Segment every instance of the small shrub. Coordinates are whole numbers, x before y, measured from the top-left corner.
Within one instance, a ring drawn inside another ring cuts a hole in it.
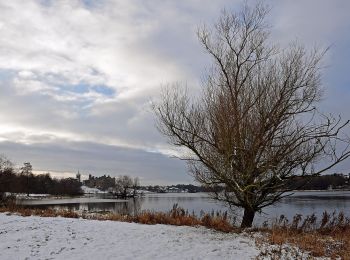
[[[13,208],[16,206],[16,196],[12,194],[8,194],[4,192],[0,192],[0,206],[6,207]]]

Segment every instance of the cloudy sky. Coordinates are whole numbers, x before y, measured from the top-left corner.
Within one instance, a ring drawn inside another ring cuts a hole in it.
[[[223,0],[65,0],[13,0],[0,2],[0,152],[19,165],[29,160],[37,172],[50,171],[53,175],[68,176],[77,173],[100,175],[106,174],[140,176],[142,184],[189,183],[193,179],[187,174],[184,162],[169,157],[170,146],[154,127],[154,121],[150,108],[150,100],[158,95],[161,85],[177,81],[186,82],[189,87],[197,87],[205,69],[210,65],[210,61],[200,46],[195,35],[197,26],[204,23],[213,24],[222,9],[234,10],[240,7],[241,1]],[[350,0],[317,0],[295,1],[291,0],[275,1],[267,1],[272,8],[269,18],[272,29],[272,38],[282,45],[296,39],[308,46],[332,47],[324,60],[326,67],[323,74],[325,98],[321,106],[324,110],[350,118],[350,20],[349,16]],[[350,161],[337,168],[342,171],[350,171]]]

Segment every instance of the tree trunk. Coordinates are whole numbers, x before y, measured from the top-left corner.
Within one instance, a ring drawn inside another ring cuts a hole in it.
[[[241,224],[241,228],[246,228],[251,227],[254,219],[255,213],[255,211],[251,209],[247,208],[244,209],[244,214]]]

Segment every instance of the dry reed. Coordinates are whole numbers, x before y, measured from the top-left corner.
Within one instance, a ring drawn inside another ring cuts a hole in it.
[[[108,213],[104,214],[100,213],[94,213],[78,212],[67,210],[43,209],[27,208],[14,205],[4,207],[0,207],[0,212],[5,212],[16,213],[23,216],[59,217],[58,216],[69,218],[79,218],[101,220],[121,221],[126,222],[132,222],[144,224],[162,224],[182,226],[202,226],[224,232],[238,231],[239,229],[229,222],[227,215],[227,211],[223,213],[219,212],[215,214],[206,214],[201,217],[189,213],[175,204],[172,210],[168,212],[160,212],[144,211],[134,216],[130,215],[125,215],[113,213]]]
[[[339,259],[350,260],[350,218],[345,217],[343,212],[338,213],[334,212],[332,213],[324,212],[320,221],[314,214],[304,217],[299,214],[294,216],[291,222],[283,215],[270,227],[261,228],[257,230],[267,232],[268,236],[268,242],[275,245],[282,245],[289,244],[297,247],[304,251],[308,251],[312,257],[328,257],[332,259]]]

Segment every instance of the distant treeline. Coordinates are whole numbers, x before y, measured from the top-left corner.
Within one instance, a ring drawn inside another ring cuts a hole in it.
[[[350,188],[349,176],[350,175],[346,176],[342,174],[331,174],[333,175],[328,175],[316,176],[308,178],[306,178],[296,177],[288,181],[287,184],[291,189],[298,190],[316,190],[339,189],[345,189]]]
[[[290,189],[297,190],[317,190],[340,189],[350,189],[350,181],[348,176],[341,174],[334,174],[330,175],[326,175],[310,177],[306,178],[302,177],[296,177],[287,181],[287,185]],[[214,191],[203,186],[198,186],[190,184],[186,185],[187,184],[176,184],[178,185],[165,186],[161,186],[157,185],[153,186],[145,186],[141,187],[142,189],[154,192],[161,192],[172,187],[175,187],[182,190],[186,190],[191,193],[200,192],[209,192]],[[222,191],[223,187],[218,186],[214,189],[217,191]]]
[[[15,170],[11,163],[7,162],[0,158],[0,193],[7,192],[15,193],[38,194],[66,195],[77,195],[82,194],[81,183],[76,179],[72,178],[56,179],[51,177],[49,173],[45,174],[35,175],[31,172],[31,167],[30,163],[25,163],[24,167],[19,170]]]
[[[185,185],[187,184],[178,184],[171,187],[175,187],[179,189],[186,190],[191,193],[202,192],[206,192],[210,191],[206,188],[202,186],[196,186],[191,184]]]

